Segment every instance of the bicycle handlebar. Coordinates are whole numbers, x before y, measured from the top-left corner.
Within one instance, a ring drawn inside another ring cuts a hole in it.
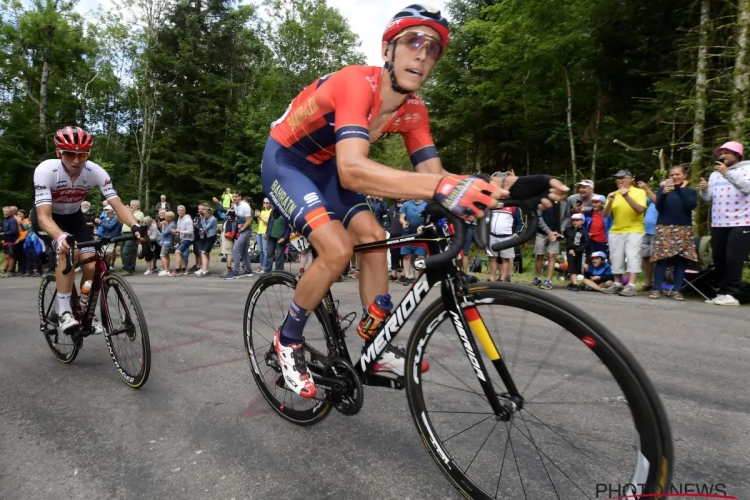
[[[426,269],[442,267],[450,264],[453,259],[459,254],[463,247],[466,235],[466,226],[464,221],[437,203],[429,203],[424,212],[424,215],[439,218],[445,217],[454,227],[454,235],[448,247],[445,251],[438,254],[429,256],[425,260],[425,265]]]
[[[97,241],[97,240],[78,242],[78,248],[91,247],[97,248],[107,244],[114,244],[125,241],[136,239],[135,235],[132,233],[127,234],[111,238],[104,237]],[[62,273],[64,275],[69,274],[73,268],[74,245],[76,244],[74,235],[67,235],[66,240],[70,250],[66,256],[66,265]]]

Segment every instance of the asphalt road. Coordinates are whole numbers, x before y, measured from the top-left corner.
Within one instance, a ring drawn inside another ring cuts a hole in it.
[[[460,497],[432,462],[413,427],[404,392],[366,387],[364,408],[355,418],[334,413],[315,427],[301,428],[285,422],[272,412],[254,384],[243,347],[241,315],[252,278],[227,282],[214,277],[162,278],[138,275],[128,278],[138,295],[147,318],[154,353],[149,383],[137,392],[120,381],[102,338],[89,337],[75,362],[65,366],[54,359],[38,330],[37,279],[0,279],[0,499],[232,499],[299,498],[416,499]],[[727,494],[750,499],[750,334],[748,308],[722,308],[695,302],[655,301],[552,290],[606,322],[643,365],[662,398],[672,425],[676,458],[674,485],[690,483],[722,485]],[[342,312],[358,310],[357,281],[334,285],[334,295],[342,301]],[[397,301],[407,289],[398,285],[391,288]],[[585,419],[590,409],[582,407],[580,418]],[[511,492],[507,498],[523,498]]]

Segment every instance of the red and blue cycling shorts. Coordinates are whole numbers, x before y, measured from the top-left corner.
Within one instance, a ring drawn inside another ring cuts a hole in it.
[[[317,228],[332,220],[340,220],[346,228],[352,219],[360,211],[371,211],[365,195],[341,188],[335,158],[320,164],[315,164],[288,149],[269,137],[264,151],[261,169],[261,180],[263,191],[273,204],[290,222],[294,230],[306,237]]]

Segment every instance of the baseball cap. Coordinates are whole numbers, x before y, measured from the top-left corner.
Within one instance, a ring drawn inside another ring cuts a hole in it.
[[[602,195],[595,195],[592,197],[592,201],[595,200],[605,204],[606,201],[606,197]]]
[[[585,186],[589,187],[594,188],[594,183],[593,181],[588,179],[585,179],[580,181],[575,184],[577,186]]]
[[[113,210],[113,208],[109,205],[107,205],[102,208],[105,210]]]
[[[592,258],[595,257],[599,257],[605,260],[606,260],[606,255],[604,252],[600,251],[595,251],[597,252],[593,252],[590,257]]]
[[[628,170],[621,170],[617,172],[613,177],[617,178],[628,177],[633,177],[633,174]]]
[[[585,220],[585,216],[583,214],[577,213],[572,215],[571,214],[571,219],[574,219]]]
[[[270,203],[270,200],[268,198],[264,198],[263,201],[263,203]]]

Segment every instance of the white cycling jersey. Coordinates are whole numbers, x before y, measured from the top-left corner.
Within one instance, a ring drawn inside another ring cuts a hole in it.
[[[117,196],[108,173],[96,163],[89,161],[84,165],[80,174],[74,183],[66,172],[60,159],[51,159],[44,161],[37,166],[34,174],[35,206],[46,205],[52,205],[52,214],[71,214],[77,212],[80,208],[82,203],[93,187],[99,186],[105,201]]]

